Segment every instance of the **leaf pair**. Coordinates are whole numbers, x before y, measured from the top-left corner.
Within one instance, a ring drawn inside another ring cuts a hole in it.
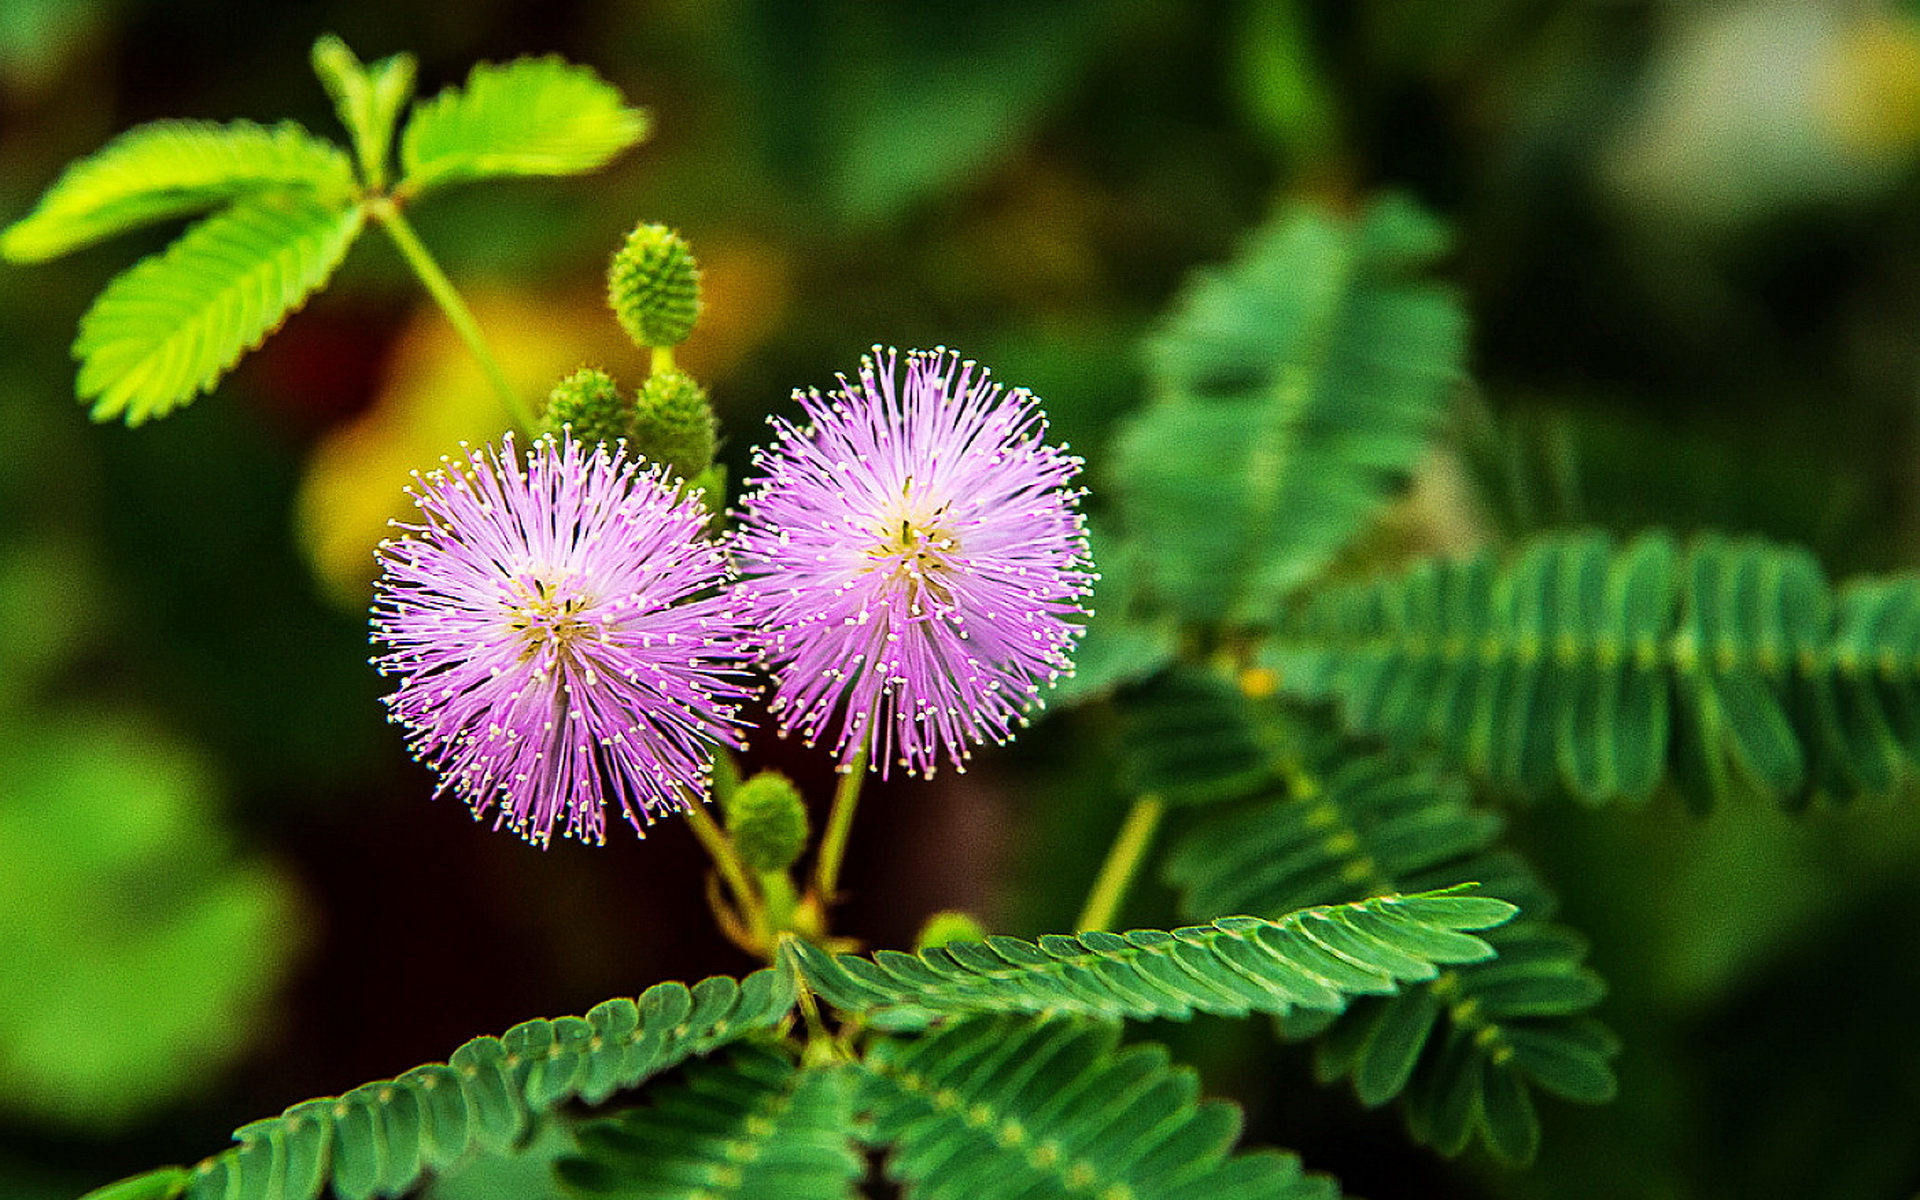
[[[1437,979],[1442,965],[1484,960],[1488,943],[1470,933],[1509,919],[1513,907],[1496,900],[1444,892],[1300,912],[1278,922],[1244,918],[1189,930],[954,944],[916,956],[835,957],[792,942],[784,965],[736,981],[717,976],[692,987],[661,983],[635,1000],[609,1000],[584,1016],[534,1021],[465,1044],[448,1059],[241,1127],[234,1147],[189,1168],[165,1168],[95,1191],[88,1200],[311,1200],[330,1186],[344,1200],[396,1195],[475,1148],[511,1154],[537,1122],[574,1097],[594,1105],[682,1063],[743,1040],[762,1042],[731,1065],[703,1062],[646,1108],[584,1130],[585,1160],[563,1169],[572,1184],[593,1194],[676,1195],[701,1186],[714,1195],[834,1195],[861,1160],[847,1148],[851,1112],[873,1113],[877,1139],[899,1146],[898,1172],[926,1196],[956,1195],[952,1174],[973,1160],[940,1165],[928,1156],[952,1118],[1000,1145],[1015,1168],[1085,1188],[1107,1171],[1142,1172],[1140,1197],[1197,1195],[1192,1180],[1245,1178],[1293,1188],[1298,1164],[1272,1155],[1222,1157],[1238,1126],[1228,1105],[1195,1106],[1191,1072],[1169,1070],[1162,1050],[1113,1055],[1115,1015],[1184,1016],[1194,1012],[1286,1012],[1301,1004],[1338,1010],[1351,995],[1389,993],[1400,979]],[[855,1062],[831,1058],[775,1041],[797,999],[797,980],[844,1012],[904,1033],[877,1041]],[[1141,1135],[1130,1151],[1080,1164],[1110,1119]],[[996,1061],[1016,1072],[989,1077],[972,1058],[982,1046],[998,1051],[1031,1038],[1033,1053]],[[1324,1191],[1257,1190],[1249,1195],[1321,1195]],[[1153,1121],[1160,1098],[1179,1104]],[[1005,1116],[983,1122],[981,1104]],[[1013,1008],[1034,1017],[993,1016]]]
[[[690,1196],[768,1200],[850,1200],[865,1172],[865,1149],[885,1149],[888,1173],[915,1200],[995,1200],[1037,1196],[1123,1196],[1161,1200],[1333,1200],[1339,1188],[1328,1178],[1305,1175],[1296,1157],[1272,1149],[1232,1154],[1242,1121],[1233,1104],[1200,1100],[1193,1070],[1171,1065],[1161,1045],[1118,1047],[1118,1026],[1063,1017],[1002,1016],[965,1019],[923,1038],[881,1040],[860,1063],[801,1065],[775,1047],[749,1046],[691,1067],[643,1106],[582,1126],[579,1155],[557,1164],[563,1185],[574,1196],[623,1200],[678,1200]]]
[[[1836,589],[1805,550],[1705,536],[1684,547],[1660,531],[1619,546],[1603,533],[1582,532],[1535,537],[1504,561],[1492,554],[1421,561],[1399,575],[1327,590],[1313,597],[1271,652],[1284,689],[1305,698],[1332,700],[1351,730],[1409,746],[1430,746],[1502,790],[1533,796],[1558,790],[1591,803],[1644,800],[1669,782],[1700,808],[1732,792],[1755,791],[1792,807],[1822,795],[1839,800],[1890,793],[1920,769],[1920,586],[1911,575],[1849,581]]]
[[[315,46],[314,63],[352,137],[358,169],[343,150],[288,121],[268,128],[251,122],[163,121],[137,127],[66,169],[32,213],[0,233],[0,255],[16,263],[42,262],[148,224],[209,213],[164,251],[142,260],[110,281],[83,318],[73,352],[81,365],[76,390],[98,420],[122,418],[132,425],[168,413],[206,391],[327,282],[368,220],[396,220],[396,207],[445,185],[489,177],[573,174],[593,170],[647,135],[647,118],[590,70],[547,57],[476,66],[466,82],[416,106],[399,140],[399,183],[388,193],[389,156],[400,111],[413,94],[414,62],[402,54],[364,68],[337,38],[324,37]]]

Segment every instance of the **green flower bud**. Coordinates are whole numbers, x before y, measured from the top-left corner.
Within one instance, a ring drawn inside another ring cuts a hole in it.
[[[640,224],[613,257],[608,274],[608,301],[623,327],[640,347],[674,347],[686,339],[695,324],[700,304],[699,270],[685,240],[662,224]]]
[[[673,473],[688,480],[699,476],[712,464],[717,438],[717,422],[705,389],[684,373],[671,371],[652,375],[638,394],[630,441],[635,449],[649,460],[667,464]]]
[[[809,831],[806,811],[799,794],[790,779],[777,772],[763,771],[742,782],[726,799],[726,825],[741,859],[750,870],[763,874],[785,871],[799,856],[805,846]]]
[[[919,952],[955,941],[984,941],[987,932],[977,919],[964,912],[946,910],[935,913],[928,918],[916,939],[915,950]]]
[[[541,423],[541,433],[557,433],[563,426],[570,426],[575,440],[581,442],[611,442],[631,436],[634,406],[622,396],[614,380],[602,370],[588,367],[580,369],[557,384],[550,394]]]

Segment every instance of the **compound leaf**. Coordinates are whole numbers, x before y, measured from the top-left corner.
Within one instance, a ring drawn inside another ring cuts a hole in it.
[[[1352,221],[1308,207],[1289,208],[1253,235],[1234,264],[1198,275],[1149,349],[1154,402],[1122,432],[1115,475],[1128,532],[1139,543],[1143,587],[1187,620],[1266,625],[1278,600],[1318,574],[1388,495],[1407,484],[1463,371],[1466,320],[1456,298],[1420,276],[1446,245],[1439,226],[1407,201],[1388,199]]]
[[[1840,801],[1894,792],[1920,769],[1920,576],[1852,579],[1835,588],[1806,550],[1708,535],[1682,546],[1660,531],[1619,546],[1606,534],[1584,531],[1536,536],[1504,560],[1489,552],[1463,558],[1421,560],[1399,575],[1326,589],[1312,597],[1271,654],[1282,689],[1302,698],[1333,701],[1349,730],[1409,747],[1430,746],[1473,775],[1511,794],[1567,793],[1591,804],[1643,801],[1668,784],[1702,808],[1731,793],[1758,793],[1795,808],[1820,795]]]
[[[99,151],[70,165],[31,213],[0,234],[0,254],[16,263],[45,261],[145,224],[204,211],[265,191],[290,191],[305,195],[322,209],[345,205],[354,187],[352,167],[343,151],[288,120],[268,128],[245,120],[224,124],[207,121],[169,120],[142,125],[123,133]]]
[[[1149,1044],[1119,1049],[1117,1026],[1075,1018],[1002,1015],[961,1020],[926,1037],[880,1040],[861,1067],[860,1108],[872,1114],[871,1141],[888,1147],[887,1170],[917,1200],[997,1200],[1037,1196],[1124,1196],[1144,1200],[1196,1200],[1228,1196],[1250,1200],[1338,1200],[1338,1186],[1327,1177],[1306,1175],[1294,1156],[1269,1149],[1231,1155],[1243,1118],[1233,1104],[1200,1100],[1194,1072],[1170,1065],[1165,1047]]]
[[[388,157],[400,109],[413,95],[417,64],[410,54],[398,54],[364,66],[340,38],[330,34],[317,39],[312,51],[313,68],[333,99],[342,124],[352,136],[363,176],[369,188],[380,190],[386,186]]]
[[[851,1197],[854,1181],[865,1173],[865,1158],[851,1140],[853,1077],[847,1066],[798,1067],[786,1051],[746,1044],[725,1056],[692,1064],[676,1082],[650,1091],[647,1104],[580,1125],[576,1133],[581,1153],[557,1163],[561,1183],[574,1196],[666,1200],[695,1195],[715,1200],[828,1200]]]
[[[690,988],[680,983],[659,983],[635,999],[609,999],[582,1016],[522,1022],[499,1037],[474,1038],[456,1050],[445,1063],[425,1064],[392,1079],[367,1084],[338,1097],[306,1101],[235,1131],[236,1145],[185,1170],[187,1200],[313,1200],[329,1186],[344,1200],[403,1195],[427,1172],[443,1170],[477,1147],[498,1152],[516,1146],[536,1120],[576,1095],[596,1104],[617,1089],[635,1086],[694,1057],[782,1023],[796,1000],[791,977],[782,971],[763,969],[741,981],[714,976]],[[169,1167],[96,1189],[83,1200],[127,1200],[178,1195],[182,1168]]]
[[[73,352],[82,363],[76,387],[81,399],[92,399],[95,420],[123,417],[130,426],[169,412],[207,390],[328,279],[363,226],[360,207],[333,208],[307,196],[285,193],[247,199],[198,223],[164,252],[139,262],[110,282],[83,318]]]
[[[452,87],[416,105],[401,139],[402,193],[417,193],[443,185],[494,176],[563,175],[593,171],[648,135],[648,119],[644,110],[628,107],[619,92],[590,69],[550,56],[474,66],[464,87]]]
[[[1510,918],[1516,910],[1504,901],[1455,893],[1434,893],[1307,909],[1273,920],[1234,916],[1186,929],[1044,936],[1037,944],[1006,937],[951,942],[915,955],[882,950],[869,957],[835,956],[790,938],[786,948],[816,992],[843,1010],[866,1013],[876,1026],[915,1029],[940,1018],[987,1012],[1074,1012],[1109,1018],[1185,1018],[1196,1012],[1232,1015],[1285,1013],[1297,1008],[1339,1010],[1356,994],[1392,994],[1404,981],[1436,978],[1439,964],[1475,961],[1490,954],[1486,942],[1465,930],[1485,930]]]
[[[1350,1077],[1361,1102],[1373,1107],[1404,1097],[1410,1130],[1446,1153],[1458,1153],[1477,1132],[1500,1158],[1523,1163],[1536,1151],[1540,1132],[1529,1090],[1536,1087],[1577,1102],[1602,1102],[1613,1095],[1613,1036],[1587,1015],[1606,993],[1604,983],[1584,963],[1586,944],[1575,932],[1548,922],[1554,901],[1522,863],[1495,848],[1503,825],[1497,815],[1471,806],[1464,781],[1430,766],[1399,763],[1384,754],[1355,754],[1330,743],[1303,757],[1287,793],[1262,793],[1244,805],[1215,807],[1180,839],[1166,866],[1189,914],[1199,919],[1224,910],[1270,914],[1384,892],[1442,887],[1472,880],[1522,908],[1516,921],[1482,934],[1496,954],[1486,961],[1453,966],[1390,997],[1357,997],[1343,1012],[1299,1011],[1281,1016],[1281,1030],[1291,1038],[1315,1038],[1316,1071],[1324,1083]]]

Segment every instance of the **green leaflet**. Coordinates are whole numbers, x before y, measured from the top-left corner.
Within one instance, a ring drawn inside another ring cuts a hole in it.
[[[1233,265],[1198,275],[1149,351],[1154,403],[1130,422],[1117,443],[1119,493],[1128,532],[1139,544],[1144,588],[1188,620],[1263,625],[1281,598],[1315,576],[1357,532],[1382,499],[1407,483],[1462,372],[1466,321],[1453,295],[1419,277],[1445,247],[1438,225],[1407,202],[1388,199],[1351,222],[1305,206],[1284,211],[1254,235]]]
[[[1813,798],[1889,794],[1911,775],[1920,752],[1920,582],[1911,576],[1856,580],[1834,589],[1807,551],[1750,540],[1701,537],[1683,548],[1662,532],[1648,533],[1621,547],[1603,533],[1583,532],[1532,538],[1505,562],[1489,554],[1421,561],[1401,574],[1316,594],[1280,638],[1270,657],[1285,690],[1303,698],[1333,700],[1350,730],[1408,746],[1431,745],[1476,776],[1517,795],[1562,791],[1591,803],[1644,800],[1666,781],[1703,808],[1731,792],[1751,790],[1795,807]]]
[[[1387,998],[1359,997],[1343,1013],[1303,1012],[1282,1016],[1281,1029],[1291,1037],[1316,1037],[1316,1069],[1324,1083],[1350,1076],[1361,1102],[1373,1107],[1403,1096],[1413,1134],[1453,1155],[1477,1132],[1501,1159],[1525,1163],[1537,1150],[1539,1126],[1530,1095],[1533,1086],[1578,1102],[1602,1102],[1613,1095],[1614,1037],[1586,1015],[1606,993],[1601,979],[1583,964],[1587,948],[1577,933],[1546,922],[1554,902],[1521,862],[1494,849],[1503,822],[1471,806],[1463,782],[1426,766],[1408,767],[1380,754],[1349,756],[1325,747],[1302,771],[1291,796],[1264,796],[1246,806],[1214,808],[1182,838],[1167,863],[1168,876],[1183,890],[1186,911],[1199,918],[1221,911],[1269,913],[1393,890],[1442,887],[1470,880],[1522,907],[1519,920],[1483,934],[1496,952],[1491,960],[1452,968]]]
[[[340,38],[330,34],[317,39],[312,50],[313,69],[333,99],[342,124],[352,136],[363,179],[371,190],[379,191],[386,187],[389,151],[401,107],[412,97],[417,66],[412,55],[397,54],[365,67]]]
[[[110,282],[83,318],[73,352],[82,363],[76,387],[80,398],[93,400],[92,416],[99,421],[122,416],[130,426],[169,412],[204,392],[327,280],[364,224],[361,208],[331,208],[310,197],[285,193],[248,199],[201,221],[162,253],[142,260]]]
[[[1132,794],[1157,796],[1174,804],[1202,804],[1223,799],[1239,799],[1279,783],[1282,765],[1266,731],[1253,718],[1248,698],[1233,682],[1212,671],[1183,666],[1172,668],[1125,698],[1118,706],[1120,718],[1119,759],[1121,786]]]
[[[653,1088],[645,1105],[581,1125],[577,1132],[581,1155],[559,1161],[558,1174],[568,1191],[579,1196],[669,1200],[692,1195],[718,1200],[832,1200],[854,1196],[853,1183],[865,1174],[865,1159],[852,1142],[852,1069],[842,1066],[800,1068],[783,1049],[745,1045],[723,1058],[695,1063],[671,1086]]]
[[[449,88],[416,105],[401,140],[402,195],[415,195],[439,186],[492,176],[561,175],[589,172],[646,137],[650,126],[645,111],[626,106],[619,92],[587,67],[570,64],[554,56],[474,66],[464,87]]]
[[[1062,1017],[997,1016],[963,1020],[925,1037],[878,1042],[861,1068],[860,1108],[872,1112],[871,1141],[888,1146],[887,1171],[917,1200],[995,1200],[1037,1196],[1132,1197],[1138,1200],[1335,1200],[1339,1188],[1329,1179],[1304,1174],[1296,1157],[1271,1150],[1229,1155],[1242,1121],[1234,1105],[1200,1099],[1193,1071],[1170,1066],[1165,1048],[1151,1044],[1119,1049],[1117,1026]]]
[[[692,1058],[783,1022],[795,1001],[792,980],[786,973],[765,968],[740,981],[711,977],[689,988],[679,983],[656,984],[636,1000],[614,999],[596,1006],[585,1016],[523,1022],[499,1037],[479,1037],[463,1045],[445,1063],[425,1064],[391,1080],[366,1084],[339,1097],[307,1101],[235,1131],[236,1146],[192,1166],[185,1194],[190,1200],[312,1200],[330,1184],[341,1200],[400,1195],[414,1185],[423,1172],[444,1169],[475,1145],[497,1151],[516,1145],[537,1118],[576,1096],[594,1104]],[[181,1168],[169,1167],[98,1189],[84,1200],[146,1199],[143,1187],[178,1178]]]
[[[149,223],[208,210],[263,192],[290,192],[307,196],[322,209],[345,206],[355,185],[351,166],[343,151],[287,120],[269,128],[245,120],[224,124],[206,121],[167,120],[141,125],[120,135],[101,150],[70,165],[29,215],[0,234],[0,255],[16,263],[42,262]]]
[[[1238,916],[1168,932],[1151,930],[1043,936],[1037,944],[1007,937],[951,942],[916,955],[882,949],[869,957],[830,955],[791,938],[786,949],[817,993],[843,1010],[866,1013],[877,1027],[920,1028],[940,1018],[988,1012],[1073,1012],[1109,1018],[1188,1017],[1197,1011],[1216,1014],[1283,1013],[1299,1008],[1338,1010],[1355,994],[1391,994],[1405,981],[1435,978],[1438,964],[1475,961],[1491,953],[1485,942],[1463,930],[1483,930],[1509,919],[1516,909],[1503,901],[1454,893],[1436,893],[1309,909],[1274,920]]]

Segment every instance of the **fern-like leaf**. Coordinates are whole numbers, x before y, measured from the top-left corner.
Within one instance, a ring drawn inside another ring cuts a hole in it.
[[[1077,1019],[1000,1016],[960,1021],[926,1037],[879,1041],[863,1065],[859,1107],[872,1113],[871,1140],[890,1147],[886,1168],[914,1200],[996,1200],[1042,1196],[1127,1197],[1136,1200],[1334,1200],[1340,1194],[1332,1179],[1304,1174],[1296,1157],[1271,1150],[1231,1155],[1242,1122],[1238,1108],[1220,1101],[1200,1101],[1193,1071],[1170,1065],[1165,1048],[1152,1044],[1119,1049],[1117,1026]]]
[[[1352,222],[1304,207],[1287,211],[1256,233],[1232,266],[1197,278],[1150,349],[1155,402],[1129,424],[1118,442],[1120,494],[1129,534],[1140,542],[1146,589],[1188,619],[1266,624],[1278,599],[1316,575],[1353,536],[1384,497],[1406,484],[1462,371],[1466,319],[1452,295],[1419,277],[1445,246],[1438,225],[1404,201],[1385,201]]]
[[[1201,804],[1226,799],[1241,799],[1279,782],[1282,767],[1271,739],[1253,718],[1247,695],[1231,681],[1210,670],[1185,666],[1171,669],[1125,698],[1119,706],[1121,736],[1118,751],[1121,785],[1136,795],[1151,795],[1174,804]]]
[[[0,234],[0,255],[16,263],[45,261],[142,225],[211,209],[265,191],[294,191],[311,197],[320,207],[344,206],[354,186],[351,164],[340,148],[313,136],[292,121],[267,127],[243,120],[226,124],[204,121],[168,120],[142,125],[121,134],[101,150],[70,165],[31,213]]]
[[[1530,1093],[1535,1086],[1570,1100],[1599,1103],[1613,1095],[1614,1037],[1587,1015],[1606,992],[1602,980],[1584,965],[1585,943],[1573,931],[1548,923],[1554,901],[1522,863],[1494,848],[1502,824],[1496,815],[1471,807],[1464,782],[1429,767],[1404,767],[1379,754],[1345,757],[1311,755],[1288,790],[1237,808],[1215,809],[1183,838],[1166,866],[1193,917],[1228,911],[1276,914],[1298,907],[1405,889],[1441,887],[1469,880],[1521,906],[1521,917],[1484,935],[1497,952],[1489,962],[1452,967],[1389,998],[1360,997],[1342,1013],[1302,1012],[1283,1016],[1281,1030],[1296,1038],[1316,1037],[1316,1066],[1323,1083],[1350,1077],[1361,1102],[1373,1107],[1404,1096],[1412,1132],[1447,1153],[1458,1153],[1476,1132],[1502,1158],[1522,1163],[1533,1157],[1540,1133]]]
[[[369,1083],[338,1097],[307,1101],[235,1131],[236,1145],[191,1167],[186,1200],[313,1200],[329,1185],[342,1200],[402,1195],[427,1171],[443,1169],[477,1146],[500,1152],[518,1143],[536,1119],[576,1096],[596,1104],[685,1061],[783,1022],[795,1002],[791,976],[769,968],[739,981],[713,976],[690,988],[678,983],[656,984],[637,999],[610,999],[582,1016],[523,1022],[499,1037],[480,1037],[463,1044],[446,1062],[423,1065],[390,1080]],[[97,1190],[83,1200],[109,1200],[139,1180],[175,1180],[180,1168],[168,1167]]]
[[[853,1142],[852,1073],[844,1066],[800,1068],[782,1048],[746,1045],[727,1055],[693,1064],[674,1085],[652,1089],[646,1105],[579,1126],[576,1135],[582,1153],[558,1162],[559,1179],[571,1194],[625,1200],[673,1200],[694,1195],[711,1200],[845,1200],[865,1170],[865,1160]]]
[[[1234,916],[1186,929],[1043,936],[1037,944],[1009,937],[950,942],[915,955],[882,949],[870,957],[834,956],[791,938],[785,945],[816,992],[843,1010],[866,1013],[877,1028],[918,1028],[941,1018],[989,1012],[1073,1012],[1103,1017],[1186,1018],[1197,1012],[1232,1015],[1285,1013],[1299,1007],[1338,1011],[1354,995],[1394,993],[1404,981],[1436,978],[1438,964],[1476,961],[1492,953],[1484,941],[1464,931],[1488,929],[1512,917],[1514,906],[1491,898],[1447,893],[1371,899],[1361,903],[1308,909],[1274,920]]]
[[[648,119],[644,110],[628,107],[618,91],[590,69],[551,56],[475,66],[463,88],[450,88],[417,105],[401,139],[402,193],[417,193],[444,185],[491,176],[579,174],[596,169],[648,135]]]
[[[400,110],[413,95],[416,70],[415,58],[406,54],[393,55],[369,66],[363,65],[339,37],[326,34],[317,40],[312,51],[313,68],[333,99],[342,124],[351,134],[366,186],[378,192],[386,187],[388,158]]]
[[[1920,577],[1853,580],[1836,589],[1805,550],[1708,535],[1682,548],[1666,533],[1649,533],[1622,547],[1605,534],[1584,532],[1534,538],[1504,563],[1491,554],[1420,562],[1399,576],[1331,589],[1314,597],[1273,655],[1284,688],[1303,697],[1333,700],[1350,729],[1405,745],[1430,745],[1495,787],[1526,796],[1559,790],[1591,803],[1644,800],[1668,780],[1700,807],[1734,791],[1758,792],[1795,807],[1813,798],[1887,794],[1909,781],[1920,761]]]
[[[122,417],[131,425],[165,414],[204,392],[329,279],[364,224],[360,207],[331,208],[308,197],[286,194],[245,200],[200,222],[162,253],[139,262],[112,280],[83,317],[73,353],[82,363],[76,387],[81,399],[92,399],[94,420]]]

